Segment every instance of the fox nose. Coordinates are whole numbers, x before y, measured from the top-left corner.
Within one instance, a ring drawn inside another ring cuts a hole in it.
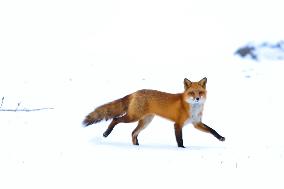
[[[200,98],[198,97],[197,96],[196,101],[199,101]]]

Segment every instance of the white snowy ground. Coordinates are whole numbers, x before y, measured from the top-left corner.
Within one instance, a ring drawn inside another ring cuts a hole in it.
[[[283,188],[284,160],[284,150],[282,110],[284,103],[283,96],[284,62],[252,62],[234,57],[233,52],[248,41],[283,39],[283,28],[279,28],[283,14],[280,1],[198,1],[109,1],[62,1],[11,1],[0,2],[0,98],[5,97],[2,109],[16,107],[19,102],[21,108],[30,108],[53,107],[53,110],[30,112],[0,112],[0,188],[173,188]],[[183,133],[185,149],[177,149],[173,129],[173,123],[157,117],[139,136],[140,146],[132,146],[130,135],[136,124],[119,124],[108,138],[103,138],[102,134],[110,122],[103,122],[86,128],[80,127],[85,115],[100,105],[142,88],[150,88],[174,93],[182,92],[184,76],[194,81],[204,77],[208,77],[208,98],[205,108],[203,121],[227,138],[223,144],[210,135],[198,131],[189,125],[185,127]]]

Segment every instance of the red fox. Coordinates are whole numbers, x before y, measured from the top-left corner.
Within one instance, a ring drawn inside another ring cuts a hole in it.
[[[206,99],[206,87],[207,79],[206,77],[197,82],[192,82],[186,78],[184,80],[184,93],[173,94],[152,90],[140,90],[124,97],[98,107],[85,118],[83,122],[84,127],[92,124],[97,123],[103,120],[107,120],[112,119],[111,123],[103,134],[106,138],[112,131],[115,126],[120,123],[129,123],[138,121],[138,126],[132,131],[132,143],[135,145],[139,145],[138,140],[138,136],[141,131],[146,128],[148,124],[152,121],[155,115],[165,118],[174,122],[175,135],[178,147],[184,148],[182,134],[182,130],[183,126],[189,123],[193,124],[195,128],[204,132],[210,133],[221,141],[225,141],[225,137],[221,136],[213,129],[202,122],[202,115],[204,103]]]

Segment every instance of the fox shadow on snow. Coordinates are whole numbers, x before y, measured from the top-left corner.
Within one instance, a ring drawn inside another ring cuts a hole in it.
[[[180,148],[175,145],[177,144],[172,145],[168,144],[152,143],[148,143],[138,145],[134,145],[130,142],[125,142],[110,140],[108,141],[104,139],[106,138],[100,137],[95,137],[88,141],[92,144],[95,145],[110,147],[113,147],[123,149],[144,149],[163,150],[187,150],[204,150],[225,149],[225,147],[215,146],[184,146],[187,148]]]

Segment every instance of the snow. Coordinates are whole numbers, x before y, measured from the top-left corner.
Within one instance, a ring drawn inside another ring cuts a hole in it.
[[[1,2],[0,11],[0,61],[1,65],[0,84],[0,98],[5,97],[2,108],[16,108],[20,102],[19,108],[42,108],[47,107],[55,109],[31,112],[0,112],[0,188],[161,188],[206,188],[210,187],[227,188],[283,188],[282,176],[284,171],[284,143],[282,139],[282,112],[284,91],[282,86],[284,62],[242,60],[232,54],[238,47],[250,41],[263,41],[284,39],[281,26],[283,14],[281,1],[274,0],[254,1],[192,1],[163,1],[157,0],[133,1],[126,0],[84,1],[13,1]],[[131,133],[136,124],[119,124],[107,139],[101,136],[110,122],[104,122],[85,128],[81,127],[81,123],[87,113],[102,104],[121,97],[142,88],[154,89],[173,93],[182,92],[184,77],[197,81],[206,76],[208,80],[207,86],[208,92],[204,110],[203,121],[226,138],[225,142],[218,141],[214,137],[196,130],[190,124],[183,128],[183,134],[185,149],[177,148],[172,123],[156,116],[150,125],[139,135],[140,146],[132,146],[131,141]]]

